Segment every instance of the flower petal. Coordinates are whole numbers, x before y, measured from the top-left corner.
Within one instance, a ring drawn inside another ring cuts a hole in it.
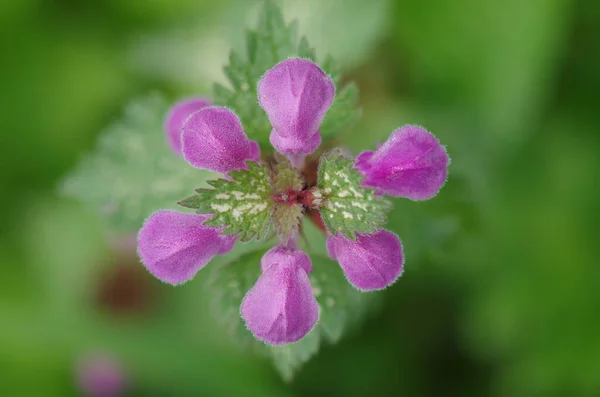
[[[183,125],[194,112],[211,105],[210,101],[204,98],[198,97],[194,97],[179,101],[172,106],[167,114],[164,123],[164,128],[168,144],[176,154],[181,155],[181,138]]]
[[[305,336],[316,324],[318,317],[318,306],[306,270],[312,267],[309,257],[304,252],[297,250],[291,250],[281,247],[276,247],[265,254],[261,262],[263,272],[254,286],[246,295],[241,306],[241,314],[249,330],[253,333],[255,337],[270,344],[277,345],[295,342]]]
[[[247,169],[246,161],[251,160],[258,161],[260,157],[260,151],[256,142],[249,140],[244,132],[239,118],[229,109],[221,107],[209,107],[194,113],[186,122],[183,127],[182,144],[183,157],[194,166],[224,173],[238,169]]]
[[[273,265],[280,265],[284,263],[287,263],[301,266],[308,275],[312,270],[312,264],[308,255],[299,249],[293,248],[287,248],[280,246],[276,246],[267,252],[263,257],[260,264],[263,272],[269,267]]]
[[[114,359],[104,354],[96,354],[84,358],[78,364],[76,373],[79,387],[83,395],[91,397],[115,397],[123,395],[126,388],[125,374],[123,369],[119,363]]]
[[[388,140],[374,152],[370,151],[364,152],[359,155],[354,166],[365,176],[364,185],[375,188],[379,194],[408,198],[414,200],[426,200],[436,195],[446,181],[449,158],[445,148],[434,135],[422,128],[417,126],[408,125],[394,131]]]
[[[300,139],[294,136],[283,136],[273,131],[270,136],[270,141],[273,146],[278,152],[289,155],[300,154],[304,155],[314,152],[320,145],[322,141],[321,134],[317,133],[307,139],[302,138]]]
[[[328,237],[327,246],[329,254],[333,259],[337,259],[349,282],[357,288],[363,290],[375,290],[382,289],[394,283],[403,271],[403,258],[401,242],[394,233],[384,230],[371,234],[357,234],[357,239],[353,241],[346,238],[341,235]]]
[[[154,276],[167,283],[175,285],[189,280],[217,254],[227,253],[233,246],[236,237],[222,235],[219,229],[202,225],[211,215],[187,214],[167,210],[154,213],[144,224],[138,235],[138,252],[143,263]]]
[[[271,142],[278,151],[284,154],[292,154],[296,153],[309,154],[315,151],[321,140],[318,129],[327,111],[333,102],[335,94],[335,86],[331,78],[314,63],[308,60],[299,58],[293,58],[281,62],[265,73],[258,86],[258,97],[260,105],[265,111],[273,127],[271,135]]]

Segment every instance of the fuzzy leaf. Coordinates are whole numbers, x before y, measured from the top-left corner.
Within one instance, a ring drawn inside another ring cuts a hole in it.
[[[323,138],[326,139],[347,130],[355,124],[360,118],[361,114],[361,110],[356,107],[358,100],[358,88],[353,82],[344,87],[341,91],[336,93],[336,97],[334,103],[328,111],[324,119],[320,129]]]
[[[295,371],[317,354],[320,348],[321,338],[319,326],[315,326],[304,338],[292,344],[277,346],[269,346],[269,352],[275,367],[286,382],[290,382],[293,378]]]
[[[249,160],[247,170],[239,170],[228,172],[232,180],[219,179],[206,182],[214,189],[197,189],[197,194],[181,200],[179,204],[186,207],[197,209],[197,213],[215,215],[204,224],[211,226],[224,227],[224,234],[237,234],[241,241],[249,241],[253,239],[263,239],[269,231],[271,224],[271,215],[274,203],[271,198],[273,192],[270,182],[269,170],[265,167]]]
[[[248,30],[246,34],[246,52],[245,57],[234,51],[230,53],[229,64],[223,68],[232,88],[230,89],[216,83],[213,88],[215,104],[228,107],[234,110],[241,120],[247,135],[258,142],[266,151],[272,151],[269,138],[272,128],[266,115],[257,102],[257,84],[266,71],[282,61],[292,57],[306,58],[318,63],[315,51],[304,36],[298,40],[296,19],[286,25],[281,10],[271,1],[266,1],[260,15],[257,30]],[[337,88],[336,99],[324,119],[322,133],[324,137],[331,137],[349,128],[360,117],[360,110],[355,108],[357,101],[357,89],[352,84],[341,89],[340,82],[341,71],[331,57],[326,57],[321,66],[325,72],[329,74]]]
[[[99,141],[93,152],[87,155],[65,179],[62,183],[61,189],[64,194],[79,200],[106,215],[111,227],[129,233],[137,231],[147,217],[153,212],[160,209],[176,208],[177,200],[193,187],[203,186],[206,179],[215,176],[212,172],[195,169],[171,151],[165,139],[163,128],[163,119],[168,109],[168,105],[164,99],[158,95],[152,95],[132,101],[127,105],[122,120],[116,122],[100,135]]]
[[[272,181],[273,187],[276,192],[282,192],[286,191],[290,188],[297,190],[303,189],[304,181],[297,169],[292,166],[287,158],[283,156],[276,156],[277,162],[274,167],[274,171],[272,175]]]
[[[381,228],[386,222],[387,218],[386,214],[391,208],[390,202],[380,196],[376,196],[372,189],[366,189],[361,186],[363,178],[361,174],[353,168],[353,160],[343,156],[337,149],[321,157],[318,173],[318,186],[321,190],[324,197],[324,204],[320,209],[322,218],[330,233],[336,235],[340,233],[349,238],[355,239],[355,233],[371,233]]]
[[[274,206],[273,217],[273,221],[278,234],[283,241],[288,241],[294,232],[298,229],[303,212],[303,207],[298,204],[289,205],[287,204],[278,204]]]

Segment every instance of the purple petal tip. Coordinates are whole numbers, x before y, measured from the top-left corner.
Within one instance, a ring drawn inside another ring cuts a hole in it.
[[[258,85],[258,97],[260,105],[265,111],[273,127],[271,135],[271,142],[278,151],[284,154],[311,154],[319,146],[321,139],[318,129],[327,111],[333,102],[335,94],[335,86],[330,77],[314,63],[308,60],[299,58],[292,58],[279,63],[265,73]]]
[[[394,233],[384,230],[371,234],[357,234],[357,239],[353,241],[346,238],[341,235],[328,237],[327,248],[330,257],[337,259],[349,282],[358,289],[368,291],[382,289],[394,283],[403,271],[403,256],[401,242]]]
[[[234,170],[247,168],[246,164],[247,160],[260,161],[260,151],[256,142],[249,140],[244,132],[239,118],[229,109],[221,107],[210,107],[200,110],[189,117],[183,127],[182,142],[182,152],[185,159],[191,164],[196,167],[224,173]]]
[[[202,225],[209,215],[187,214],[167,210],[154,213],[144,224],[138,235],[138,252],[142,262],[151,273],[160,280],[173,285],[180,284],[189,280],[216,255],[225,253],[232,249],[236,236],[226,236],[221,234],[219,229]]]
[[[179,101],[172,106],[166,116],[164,122],[164,128],[168,144],[176,154],[181,155],[181,138],[183,126],[189,117],[195,112],[210,105],[211,104],[209,100],[201,97],[194,97]]]

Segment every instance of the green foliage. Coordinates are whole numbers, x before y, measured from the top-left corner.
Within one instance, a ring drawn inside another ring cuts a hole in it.
[[[248,170],[236,170],[228,173],[232,180],[220,179],[206,182],[214,188],[212,189],[197,188],[197,193],[179,202],[182,206],[195,209],[201,214],[215,214],[205,224],[210,226],[225,227],[224,234],[237,234],[241,241],[249,241],[253,239],[263,239],[269,231],[271,224],[271,216],[274,204],[271,198],[272,192],[269,171],[266,167],[257,163],[248,161]]]
[[[274,203],[273,220],[277,233],[283,240],[287,240],[298,228],[303,214],[303,209],[302,205],[295,203]],[[297,191],[301,190],[304,185],[304,181],[302,177],[284,156],[276,156],[277,162],[273,167],[272,180],[272,184],[275,192],[285,195],[289,189]]]
[[[304,180],[297,170],[290,163],[286,157],[277,155],[276,157],[277,163],[273,166],[274,170],[272,178],[272,183],[273,187],[276,192],[283,192],[290,188],[297,190],[303,189]]]
[[[299,204],[274,204],[273,219],[277,233],[283,241],[287,241],[298,228],[303,214],[303,207]]]
[[[323,139],[332,137],[341,132],[343,132],[353,126],[360,119],[361,113],[360,109],[356,108],[358,101],[358,88],[354,83],[350,83],[337,92],[335,101],[327,113],[324,119],[320,129]]]
[[[250,138],[259,142],[264,149],[271,151],[269,136],[272,128],[268,119],[257,100],[257,85],[264,73],[278,63],[291,57],[307,58],[319,64],[315,52],[304,36],[298,42],[297,21],[286,24],[281,11],[272,1],[266,1],[260,15],[257,29],[246,31],[246,52],[245,57],[234,51],[230,53],[229,64],[223,69],[231,85],[231,89],[218,84],[213,87],[215,104],[230,107],[239,115],[246,133]],[[348,128],[360,118],[360,110],[355,109],[359,92],[354,84],[340,88],[340,71],[331,57],[326,57],[321,66],[331,77],[336,86],[337,94],[334,103],[324,119],[321,131],[324,138],[332,137]]]
[[[278,346],[269,346],[268,349],[275,367],[285,381],[290,382],[293,378],[295,371],[317,354],[320,348],[321,338],[319,326],[315,326],[305,337],[293,344]]]
[[[386,213],[392,208],[390,202],[383,198],[375,195],[374,190],[362,188],[361,183],[363,178],[361,174],[353,168],[353,159],[344,157],[337,149],[321,157],[318,173],[318,186],[324,197],[324,205],[320,209],[322,218],[330,233],[336,234],[340,233],[349,238],[355,239],[355,233],[370,233],[380,229],[387,221]]]
[[[163,128],[163,120],[168,108],[166,101],[157,94],[131,101],[127,106],[122,120],[116,122],[101,134],[97,147],[67,176],[62,185],[63,193],[93,207],[108,217],[111,227],[127,232],[135,232],[149,215],[158,209],[175,208],[177,200],[186,194],[191,186],[201,186],[213,173],[192,167],[171,151],[165,139]]]

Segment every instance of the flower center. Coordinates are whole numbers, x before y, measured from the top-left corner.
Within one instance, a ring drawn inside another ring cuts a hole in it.
[[[322,195],[319,189],[315,187],[307,189],[298,190],[290,187],[289,188],[279,193],[272,195],[271,198],[275,203],[282,204],[286,204],[290,206],[298,204],[308,208],[320,207],[322,200]]]

